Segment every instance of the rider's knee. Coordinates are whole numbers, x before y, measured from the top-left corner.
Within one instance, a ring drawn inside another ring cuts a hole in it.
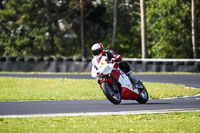
[[[120,62],[119,67],[123,72],[128,73],[130,71],[131,71],[129,63],[125,61],[121,62],[121,64]]]

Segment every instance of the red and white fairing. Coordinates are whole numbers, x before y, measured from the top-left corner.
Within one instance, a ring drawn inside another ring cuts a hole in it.
[[[130,81],[128,76],[122,71],[120,70],[119,65],[117,62],[113,63],[107,63],[106,58],[106,56],[101,56],[100,58],[98,57],[94,57],[92,61],[92,67],[91,76],[93,77],[97,77],[98,79],[98,75],[101,74],[105,75],[109,74],[118,81],[121,85],[121,99],[130,100],[136,100],[138,98],[139,94],[138,89],[133,89],[134,87],[132,85],[131,81]],[[103,81],[100,81],[100,83],[105,81],[112,82],[112,80],[111,79],[107,79]]]

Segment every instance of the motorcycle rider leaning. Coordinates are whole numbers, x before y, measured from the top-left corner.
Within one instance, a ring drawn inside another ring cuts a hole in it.
[[[93,45],[91,49],[92,53],[92,54],[94,58],[101,59],[102,56],[106,56],[107,58],[107,62],[113,63],[115,62],[119,62],[119,67],[123,72],[127,74],[127,75],[130,79],[132,81],[135,83],[139,82],[138,81],[133,74],[128,63],[129,62],[123,61],[122,62],[122,58],[121,55],[115,53],[111,50],[104,50],[104,48],[102,44],[100,43],[97,43],[93,44]]]

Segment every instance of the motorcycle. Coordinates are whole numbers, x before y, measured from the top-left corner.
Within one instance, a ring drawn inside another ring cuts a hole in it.
[[[149,97],[148,94],[147,90],[143,84],[138,79],[136,84],[126,73],[125,73],[120,69],[119,64],[121,62],[117,62],[111,63],[113,62],[108,62],[106,57],[104,56],[100,57],[102,58],[93,58],[92,63],[92,69],[91,76],[97,78],[98,83],[104,94],[111,103],[116,104],[120,104],[122,99],[125,100],[135,100],[139,103],[141,104],[145,104],[148,100]]]

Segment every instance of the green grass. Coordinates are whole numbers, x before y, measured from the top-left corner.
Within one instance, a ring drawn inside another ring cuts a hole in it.
[[[68,79],[64,79],[56,78],[58,79],[30,78],[19,78],[5,77],[1,77],[0,80],[0,101],[15,101],[38,100],[81,100],[102,99],[106,99],[96,81],[97,80],[92,80]],[[185,86],[181,85],[168,84],[160,83],[144,83],[149,93],[150,98],[154,99],[168,97],[172,97],[191,96],[200,93],[200,89],[196,89],[186,88]]]
[[[59,117],[46,117],[24,118],[0,118],[0,132],[5,133],[63,133],[119,133],[148,133],[161,133],[165,132],[170,133],[200,133],[200,112],[191,112],[179,113],[173,112],[175,113],[161,114],[153,114],[131,115],[127,115],[105,116],[79,116],[71,117],[67,116]]]

